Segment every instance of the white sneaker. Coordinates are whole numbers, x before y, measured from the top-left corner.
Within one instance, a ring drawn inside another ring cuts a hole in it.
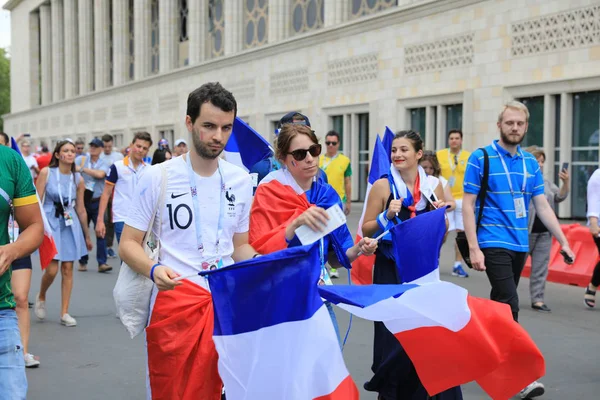
[[[66,326],[67,327],[73,327],[77,325],[77,324],[76,320],[67,313],[65,313],[61,318],[61,324]]]
[[[41,320],[44,320],[46,316],[46,308],[45,301],[43,301],[39,300],[39,292],[36,296],[34,307],[34,312],[37,318]]]
[[[529,385],[525,388],[519,393],[519,397],[522,399],[529,399],[543,395],[545,392],[545,388],[543,384],[536,381],[535,381]]]
[[[39,367],[40,363],[40,361],[35,358],[31,353],[27,353],[24,357],[25,361],[25,367],[28,368],[35,368]]]

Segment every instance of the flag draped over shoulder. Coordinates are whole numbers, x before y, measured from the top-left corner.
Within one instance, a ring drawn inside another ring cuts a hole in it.
[[[44,270],[58,253],[55,242],[52,235],[52,230],[49,224],[44,211],[40,200],[38,195],[38,203],[43,221],[44,229],[44,237],[41,245],[39,249],[40,258],[40,262],[42,270]],[[11,148],[21,155],[21,153],[15,139],[11,137]]]
[[[268,142],[245,122],[238,117],[235,118],[232,133],[224,149],[225,160],[243,168],[247,171],[251,169],[256,163],[273,155],[273,150]]]
[[[401,344],[413,363],[420,379],[430,396],[448,389],[475,380],[493,399],[508,399],[545,373],[545,363],[542,354],[525,330],[513,320],[509,305],[469,296],[466,290],[452,283],[439,281],[438,262],[439,250],[445,229],[445,210],[441,209],[420,215],[395,227],[391,230],[399,275],[406,284],[398,285],[338,286],[320,286],[319,291],[322,297],[357,316],[374,321],[382,321]]]
[[[305,192],[300,189],[287,170],[278,170],[267,175],[258,187],[254,199],[250,215],[249,242],[258,253],[267,254],[284,249],[288,247],[285,237],[285,231],[288,225],[313,205],[326,209],[340,203],[339,196],[333,187],[318,180],[313,183],[311,189]],[[329,234],[338,259],[342,265],[347,268],[351,267],[342,248],[344,231],[349,234],[345,225]]]
[[[368,201],[368,197],[372,186],[376,181],[387,174],[390,167],[389,157],[379,137],[377,135],[373,155],[371,159],[371,164],[362,215],[359,220],[358,228],[355,241],[357,244],[364,236],[362,230],[363,221]],[[358,284],[372,284],[372,272],[375,259],[375,255],[369,256],[362,256],[356,259],[352,264],[351,278],[353,283]]]
[[[224,384],[228,400],[256,399],[271,400],[305,400],[309,399],[352,400],[359,398],[358,391],[346,368],[331,319],[326,308],[317,291],[317,284],[320,274],[318,244],[310,247],[296,247],[242,262],[207,274],[213,297],[214,311],[214,342],[219,356],[218,369]]]

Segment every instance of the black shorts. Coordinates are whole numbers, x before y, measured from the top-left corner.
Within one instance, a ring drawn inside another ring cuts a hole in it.
[[[12,263],[12,269],[13,271],[17,270],[26,269],[32,269],[32,264],[30,255],[16,260]]]

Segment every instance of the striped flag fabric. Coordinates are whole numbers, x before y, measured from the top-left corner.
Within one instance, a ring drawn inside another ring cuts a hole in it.
[[[378,134],[377,135],[373,154],[371,160],[371,164],[363,209],[359,222],[355,242],[356,244],[363,238],[362,227],[368,200],[369,193],[373,184],[379,179],[384,176],[389,172],[390,165],[389,156],[386,151]],[[373,279],[372,274],[373,267],[375,260],[375,255],[358,257],[352,264],[351,277],[353,283],[361,285],[372,284]]]
[[[41,267],[43,271],[46,268],[57,254],[58,254],[55,242],[52,235],[52,230],[49,224],[44,211],[40,200],[36,193],[38,199],[38,203],[43,221],[44,225],[44,237],[41,245],[39,249],[40,261]],[[11,148],[21,155],[21,153],[16,141],[12,136],[11,138]]]
[[[322,297],[356,316],[373,321],[381,321],[398,340],[415,366],[416,371],[428,394],[432,396],[450,388],[475,380],[492,399],[508,399],[532,382],[545,374],[545,361],[540,351],[527,333],[513,318],[509,305],[470,296],[466,290],[452,283],[440,281],[438,267],[439,250],[445,230],[445,210],[441,209],[420,215],[397,226],[391,230],[399,275],[404,283],[399,285],[335,286],[318,287]]]
[[[224,149],[224,154],[225,160],[239,166],[248,172],[256,163],[273,155],[274,151],[268,142],[263,137],[240,118],[236,117],[233,127],[232,133]]]
[[[214,332],[213,339],[219,356],[218,367],[228,400],[256,399],[271,400],[305,400],[309,399],[330,400],[354,400],[359,398],[358,391],[345,365],[335,331],[327,309],[318,293],[317,283],[320,273],[318,245],[307,247],[295,247],[239,263],[235,265],[203,274],[208,278],[213,298],[214,316]]]

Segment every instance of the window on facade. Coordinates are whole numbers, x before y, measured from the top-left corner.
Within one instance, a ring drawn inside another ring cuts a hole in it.
[[[292,23],[291,26],[292,34],[298,34],[317,29],[322,28],[324,23],[324,6],[325,0],[291,0]]]
[[[587,182],[594,171],[598,168],[599,154],[600,119],[600,91],[574,93],[573,96],[572,169],[571,167],[572,190],[571,213],[573,217],[585,217],[586,211],[586,200]]]
[[[111,134],[113,138],[113,144],[116,149],[121,149],[124,143],[124,137],[123,132],[118,132],[112,133],[111,131]]]
[[[445,138],[445,146],[448,147],[448,137],[447,133],[453,130],[458,130],[462,131],[463,109],[462,104],[446,105],[445,107],[446,115],[445,132],[441,132]],[[436,148],[440,148],[444,142],[437,144]],[[440,134],[440,139],[442,136]]]
[[[209,58],[216,58],[224,55],[224,23],[223,0],[209,0],[208,7],[208,19],[209,31],[208,40]]]
[[[129,64],[129,80],[134,80],[134,0],[129,0],[128,11],[128,50],[129,58],[128,56]]]
[[[344,116],[342,115],[331,116],[332,122],[332,130],[336,131],[339,134],[340,138],[340,144],[338,150],[343,153],[343,147],[344,141],[343,143],[344,127]]]
[[[189,45],[188,22],[188,17],[189,11],[188,4],[188,0],[179,0],[178,9],[178,19],[179,41],[179,66],[184,66],[189,65]]]
[[[159,50],[160,46],[159,37],[159,0],[152,0],[151,3],[151,66],[150,73],[155,74],[159,72]]]
[[[426,134],[426,107],[421,107],[419,108],[410,109],[410,126],[411,130],[419,133],[423,141],[425,142]]]
[[[384,10],[388,9],[398,4],[398,0],[349,0],[351,5],[350,14],[350,18],[356,18],[375,13]]]
[[[244,48],[247,49],[266,44],[268,37],[268,0],[244,0]]]
[[[525,147],[535,145],[541,147],[544,145],[544,96],[537,96],[533,97],[519,99],[522,103],[526,105],[529,111],[530,115],[527,132],[521,146]]]
[[[165,139],[168,141],[169,147],[171,150],[174,146],[174,129],[172,128],[163,128],[159,130],[159,139]]]
[[[359,164],[359,171],[358,175],[359,183],[359,201],[365,201],[367,185],[368,185],[368,179],[370,164],[370,155],[368,139],[369,141],[369,114],[367,113],[357,114],[358,120]]]
[[[561,100],[560,95],[554,95],[553,99],[555,106],[555,119],[554,123],[555,129],[554,153],[555,157],[554,158],[555,161],[554,166],[554,181],[557,185],[559,181],[558,177],[560,165],[560,147],[561,143],[560,136],[561,131],[560,127],[561,123]]]

